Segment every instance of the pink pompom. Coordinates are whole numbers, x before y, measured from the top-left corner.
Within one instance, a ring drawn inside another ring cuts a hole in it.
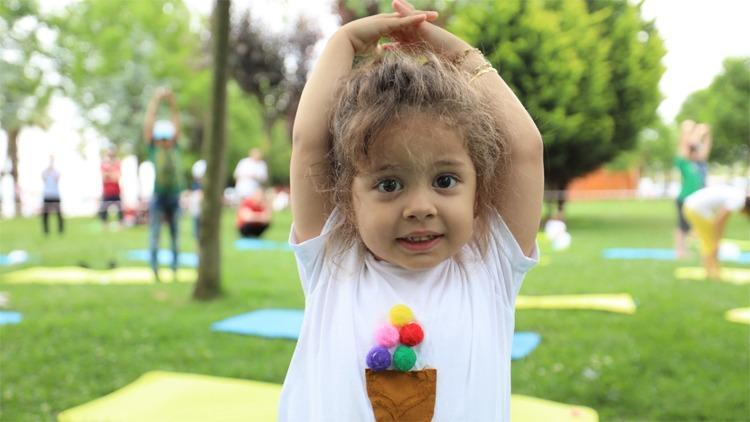
[[[393,347],[398,344],[400,336],[397,328],[389,324],[385,324],[378,328],[375,335],[377,344],[384,347],[388,348]]]

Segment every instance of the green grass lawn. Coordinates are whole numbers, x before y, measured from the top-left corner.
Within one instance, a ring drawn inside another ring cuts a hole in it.
[[[630,293],[639,305],[635,316],[589,311],[558,311],[524,310],[517,312],[517,330],[540,332],[543,343],[529,357],[513,363],[513,392],[593,408],[606,420],[747,420],[750,416],[750,326],[727,322],[722,316],[727,309],[750,306],[750,287],[720,283],[676,281],[672,273],[678,265],[699,265],[697,257],[683,262],[603,260],[600,252],[606,247],[671,247],[674,218],[672,202],[571,202],[568,209],[568,228],[573,237],[572,248],[563,252],[542,251],[548,262],[531,270],[520,293],[525,294]],[[147,248],[146,227],[106,232],[93,218],[69,219],[64,236],[42,237],[39,219],[0,220],[0,254],[17,248],[30,252],[33,261],[22,266],[0,267],[0,289],[11,297],[10,309],[22,312],[24,320],[20,325],[0,326],[0,421],[52,420],[61,411],[114,391],[150,370],[168,370],[282,383],[295,343],[210,332],[211,322],[257,308],[276,307],[303,308],[304,302],[291,252],[242,252],[234,250],[233,214],[229,210],[223,218],[223,296],[203,304],[190,300],[192,285],[184,284],[113,286],[75,286],[21,285],[4,283],[3,273],[30,266],[68,266],[83,262],[102,270],[112,258],[121,266],[146,265],[124,260],[124,250]],[[290,215],[282,212],[265,238],[284,242],[288,234]],[[735,215],[728,228],[728,238],[750,238],[750,221]],[[187,218],[182,223],[181,250],[196,250]]]

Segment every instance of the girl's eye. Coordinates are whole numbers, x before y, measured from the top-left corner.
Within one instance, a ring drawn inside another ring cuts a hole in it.
[[[390,193],[395,192],[402,189],[402,185],[398,180],[394,179],[384,179],[377,183],[376,187],[379,192],[386,193]]]
[[[454,187],[458,183],[458,179],[452,175],[440,175],[434,180],[433,186],[441,189],[445,189]]]

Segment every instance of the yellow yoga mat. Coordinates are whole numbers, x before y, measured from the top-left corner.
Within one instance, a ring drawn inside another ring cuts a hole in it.
[[[627,314],[634,314],[636,310],[636,306],[632,298],[629,294],[586,294],[584,295],[561,295],[539,296],[530,296],[518,295],[516,302],[516,309],[538,309],[571,310],[569,309],[606,311]]]
[[[0,275],[0,281],[9,283],[60,284],[98,284],[102,285],[139,284],[149,284],[155,282],[152,269],[144,267],[126,267],[107,270],[97,270],[78,267],[34,267],[11,272]],[[180,268],[177,272],[177,282],[195,282],[197,275],[195,269],[187,268]],[[161,268],[159,274],[162,282],[172,282],[172,270]]]
[[[281,385],[245,380],[200,375],[157,371],[147,373],[129,385],[106,396],[67,410],[58,415],[59,422],[115,421],[122,422],[202,422],[206,421],[249,422],[277,421],[277,408],[281,390]],[[598,422],[598,414],[592,408],[573,406],[514,394],[511,399],[511,420],[518,422],[551,420],[558,421]]]
[[[750,325],[750,307],[745,308],[736,308],[730,310],[725,313],[725,317],[728,321]]]
[[[531,422],[544,421],[567,422],[596,422],[599,420],[597,412],[593,409],[586,407],[569,405],[527,396],[513,394],[511,397],[511,420],[515,422]]]
[[[95,421],[144,422],[267,421],[277,421],[277,406],[282,386],[276,384],[201,375],[155,371],[146,373],[134,382],[108,395],[65,411],[58,415],[58,422],[86,422]]]
[[[741,285],[750,283],[750,268],[738,268],[720,267],[720,278],[718,281]],[[706,270],[702,267],[683,267],[675,269],[675,278],[683,280],[707,280],[706,275]]]

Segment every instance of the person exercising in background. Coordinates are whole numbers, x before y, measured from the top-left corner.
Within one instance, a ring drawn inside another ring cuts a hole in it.
[[[114,206],[117,210],[118,223],[122,225],[123,215],[121,200],[121,194],[119,181],[121,176],[121,164],[117,156],[115,147],[111,147],[107,152],[103,159],[101,164],[102,184],[102,200],[100,205],[99,214],[105,229],[107,228],[107,222],[110,207]]]
[[[699,124],[691,120],[687,120],[681,123],[681,133],[678,148],[678,154],[675,158],[674,163],[681,175],[681,189],[676,199],[678,219],[678,226],[675,232],[675,251],[678,258],[683,258],[686,253],[686,240],[691,228],[683,213],[683,205],[686,198],[691,194],[706,186],[707,172],[708,168],[707,161],[711,151],[712,142],[709,125]]]
[[[178,238],[179,230],[178,225],[180,212],[179,199],[183,186],[180,169],[180,151],[177,143],[180,133],[180,121],[173,93],[166,88],[157,89],[148,106],[144,123],[144,139],[148,146],[148,159],[153,163],[155,171],[154,188],[154,193],[149,206],[149,237],[151,266],[157,282],[160,281],[158,273],[158,257],[160,228],[163,219],[168,223],[171,240],[172,262],[173,277],[176,273],[178,261]],[[159,104],[165,100],[169,105],[171,120],[156,120]]]
[[[734,212],[742,210],[750,218],[750,196],[740,189],[730,186],[718,185],[704,188],[693,193],[686,198],[684,204],[684,209],[685,216],[693,228],[700,241],[700,248],[707,277],[713,279],[720,279],[720,269],[718,257],[719,244],[730,216]]]

